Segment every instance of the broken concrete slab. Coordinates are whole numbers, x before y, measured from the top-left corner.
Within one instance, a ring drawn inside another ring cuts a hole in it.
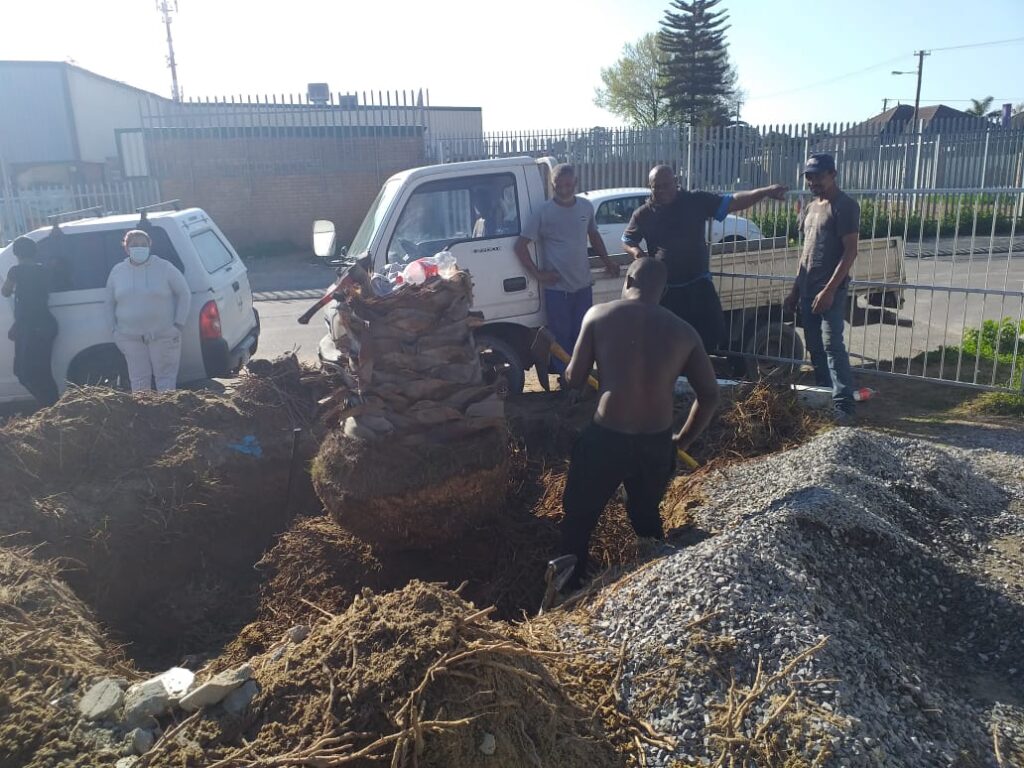
[[[833,392],[832,388],[802,385],[792,385],[792,389],[799,402],[806,406],[817,409],[827,409],[833,407]]]
[[[124,691],[115,679],[104,679],[91,686],[82,698],[78,705],[79,711],[86,719],[94,721],[109,719],[118,715],[125,699]]]
[[[220,673],[191,691],[179,701],[179,706],[184,710],[190,712],[196,711],[204,707],[220,703],[233,691],[241,686],[252,678],[252,670],[249,664],[244,664],[238,668]]]
[[[191,687],[195,678],[195,674],[191,671],[185,668],[179,667],[172,667],[160,675],[156,678],[162,681],[172,699],[179,699],[186,694]]]
[[[311,631],[310,627],[307,625],[297,625],[289,629],[286,634],[289,640],[293,643],[300,643],[308,637]]]
[[[152,718],[163,715],[170,710],[172,703],[172,698],[165,685],[163,680],[159,676],[131,686],[125,695],[124,710],[124,720],[130,725],[134,726],[147,724]]]
[[[681,375],[677,379],[674,385],[674,394],[676,397],[689,396],[693,396],[694,392],[686,377]],[[739,382],[731,379],[716,379],[720,389],[724,389],[737,386]]]
[[[150,731],[143,728],[135,728],[127,735],[135,754],[140,755],[145,755],[153,746],[155,742],[155,735]]]
[[[479,751],[486,756],[493,756],[496,752],[497,749],[496,738],[492,733],[485,733],[479,746]]]
[[[250,680],[229,694],[224,700],[222,706],[227,713],[236,717],[242,717],[248,709],[260,689],[259,684],[254,680]]]

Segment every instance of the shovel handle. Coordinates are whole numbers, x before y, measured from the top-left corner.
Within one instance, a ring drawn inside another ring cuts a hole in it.
[[[689,470],[696,470],[699,466],[698,462],[691,456],[680,448],[677,448],[677,456]]]
[[[551,353],[558,359],[566,365],[568,365],[570,361],[570,357],[562,347],[556,342],[552,342],[551,347]],[[588,374],[587,382],[595,391],[599,391],[599,384],[597,380],[592,374]]]

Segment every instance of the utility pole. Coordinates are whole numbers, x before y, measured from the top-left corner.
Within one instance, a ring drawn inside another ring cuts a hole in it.
[[[888,108],[888,104],[889,98],[883,98],[883,108],[882,113],[886,112]]]
[[[916,90],[912,122],[912,131],[916,133],[920,102],[920,98],[923,70],[923,60],[925,56],[930,55],[931,51],[919,50],[913,54],[918,57],[918,63],[916,71],[892,71],[891,75],[901,75],[916,74]]]
[[[892,75],[904,75],[917,74],[916,90],[910,135],[917,138],[917,150],[914,168],[912,172],[909,162],[910,138],[908,138],[904,155],[906,185],[917,189],[921,149],[920,144],[921,138],[918,128],[918,124],[923,68],[923,60],[925,56],[930,55],[930,51],[920,50],[913,53],[918,59],[917,71],[892,71]],[[912,204],[917,200],[911,200]]]
[[[918,59],[916,88],[913,119],[913,129],[916,133],[918,129],[918,118],[922,80],[923,68],[923,60],[925,56],[930,55],[930,51],[921,50],[914,52]]]
[[[172,14],[178,12],[178,5],[177,0],[173,0],[173,10],[167,0],[157,0],[157,10],[161,13],[163,22],[166,29],[166,37],[168,48],[167,62],[168,66],[171,71],[172,83],[172,99],[176,102],[181,102],[181,97],[177,74],[176,61],[174,52],[173,41],[171,30]]]

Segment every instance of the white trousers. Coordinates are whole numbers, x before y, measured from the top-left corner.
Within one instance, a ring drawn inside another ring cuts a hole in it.
[[[181,355],[181,333],[173,327],[167,331],[152,334],[134,335],[115,332],[114,341],[126,360],[132,392],[149,391],[153,388],[154,379],[157,392],[173,391],[176,387]]]

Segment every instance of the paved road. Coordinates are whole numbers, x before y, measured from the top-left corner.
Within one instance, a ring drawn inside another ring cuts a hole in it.
[[[260,313],[261,321],[261,335],[258,356],[272,359],[288,351],[295,350],[302,361],[316,362],[319,341],[326,332],[322,313],[318,313],[306,326],[297,324],[297,319],[312,303],[310,299],[292,300],[255,301],[254,305]]]

